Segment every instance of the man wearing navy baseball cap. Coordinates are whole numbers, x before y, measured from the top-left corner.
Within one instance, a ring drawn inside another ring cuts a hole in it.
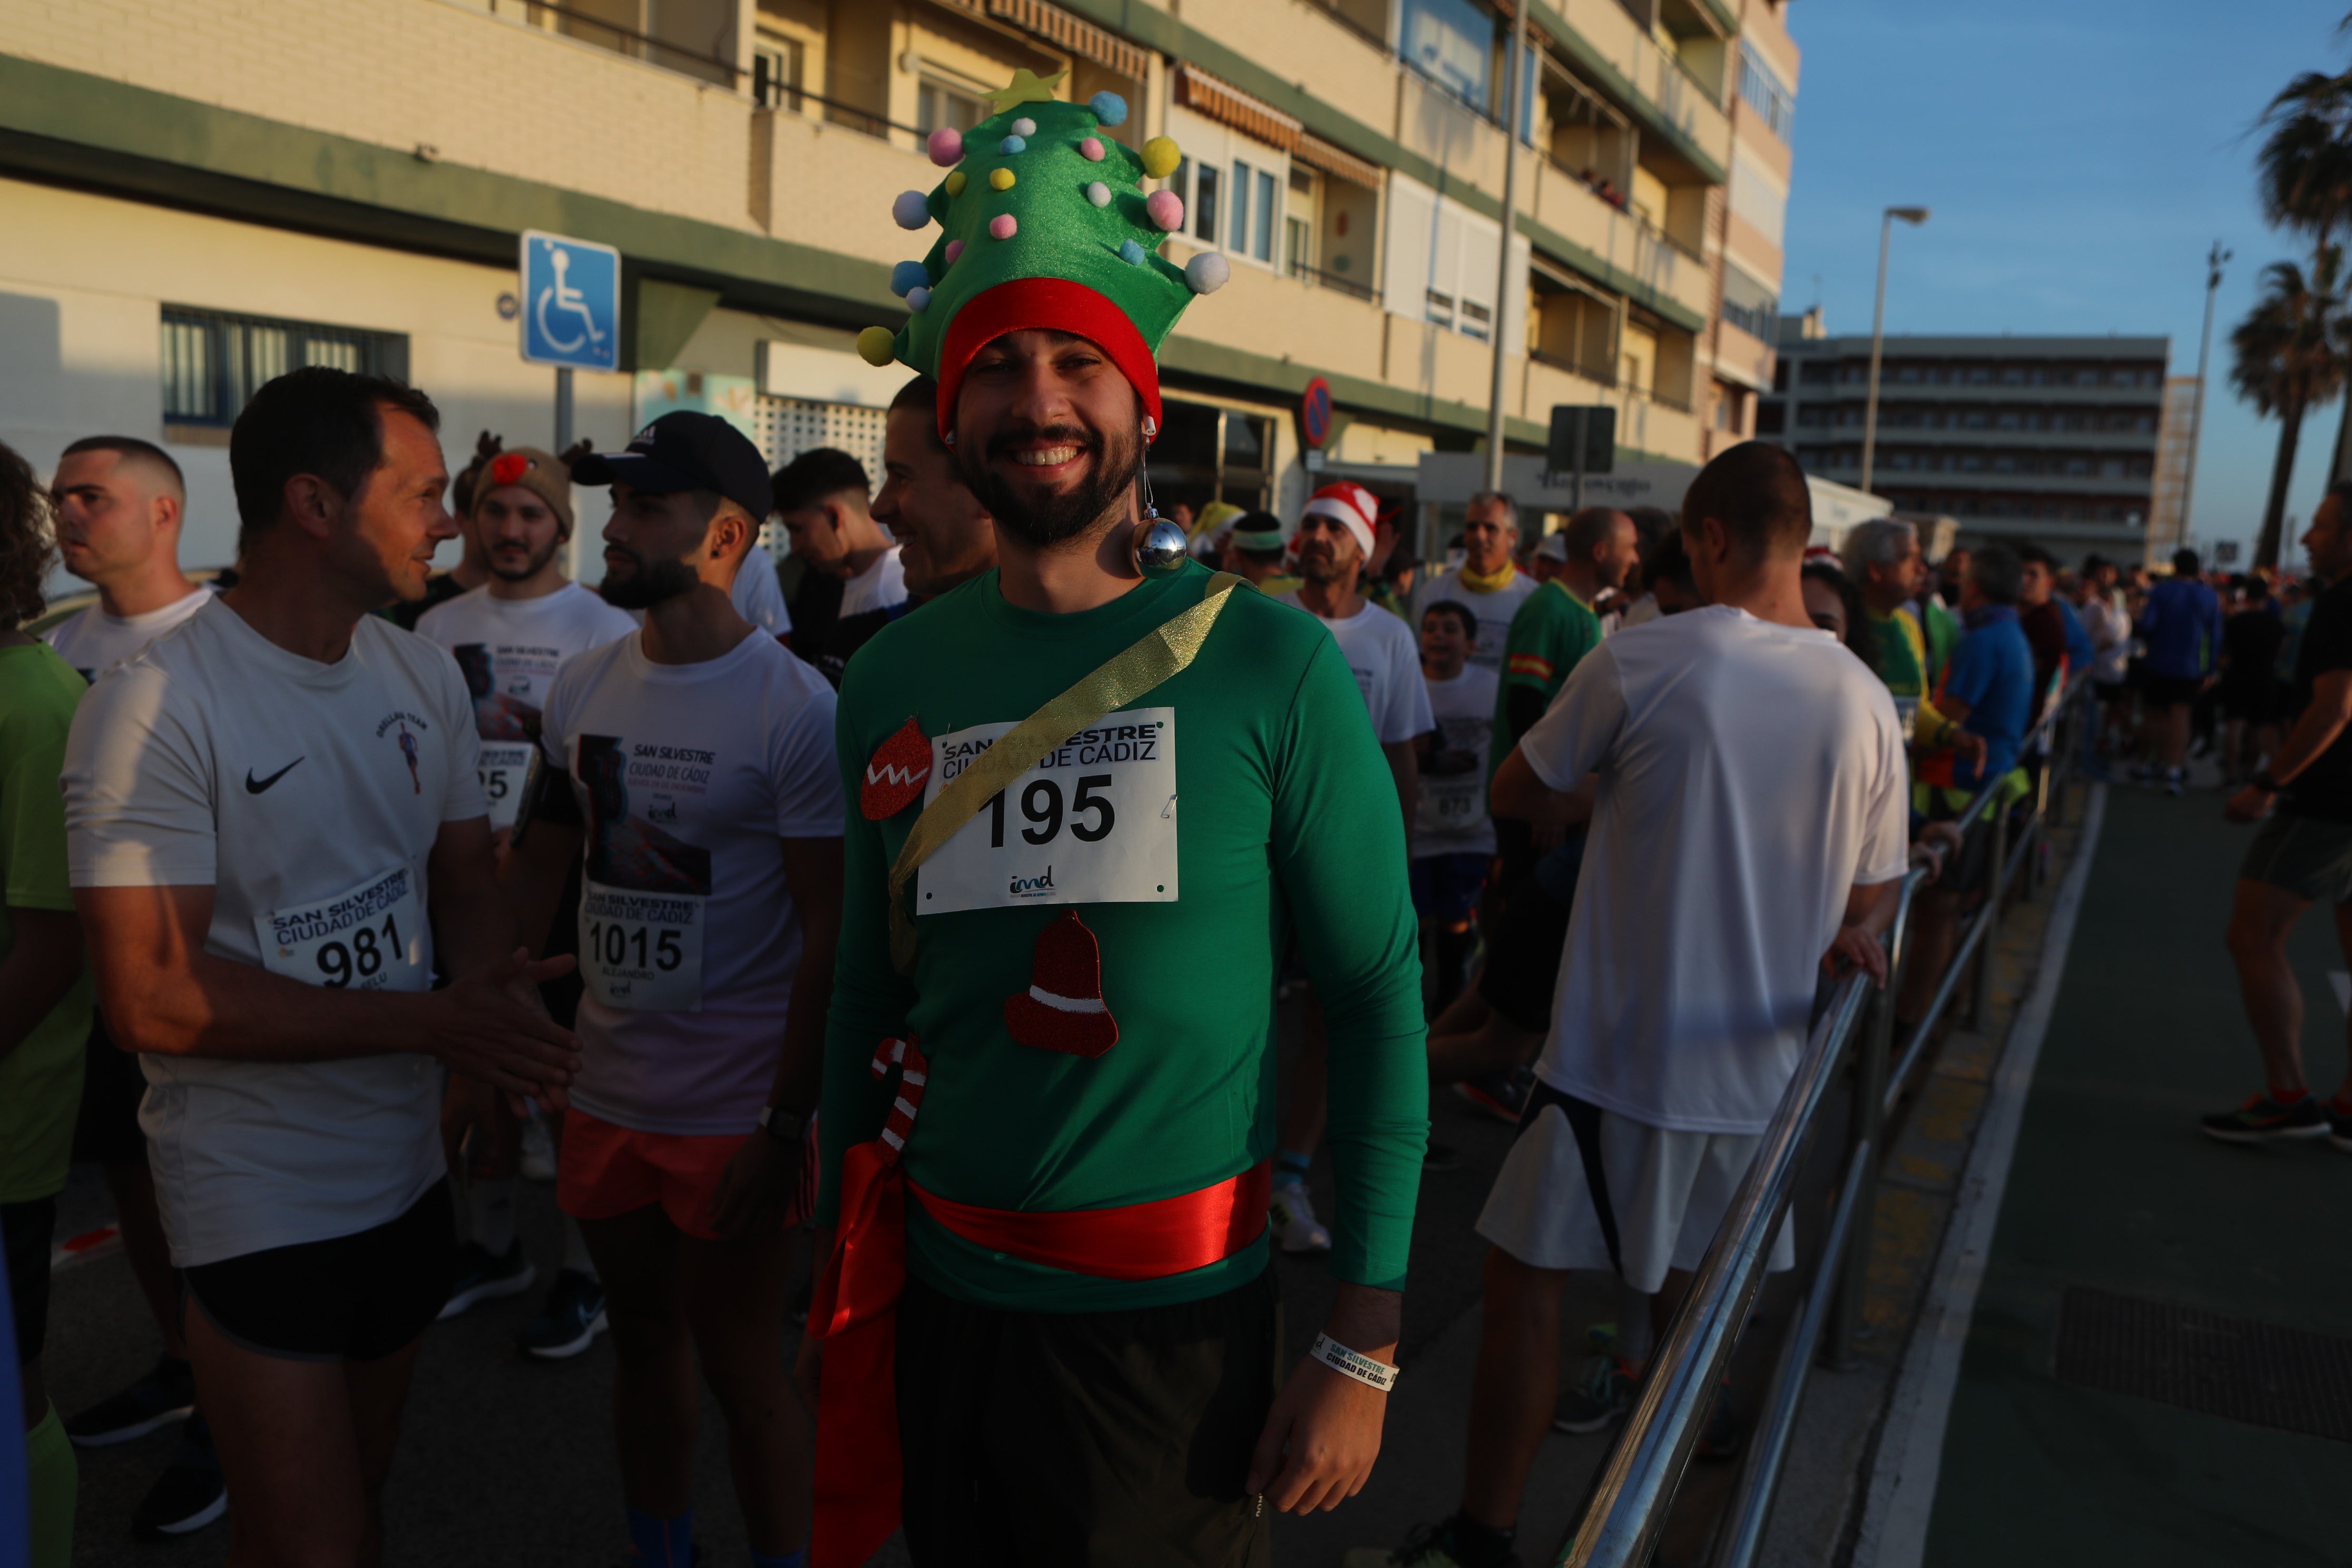
[[[843,797],[834,748],[835,693],[823,676],[747,620],[730,595],[772,501],[768,471],[751,440],[714,416],[677,411],[651,423],[621,452],[588,456],[572,468],[576,482],[611,486],[603,594],[614,605],[645,612],[640,630],[566,661],[544,700],[536,826],[518,835],[507,871],[535,931],[548,929],[568,869],[580,868],[581,1071],[562,1128],[557,1191],[604,1282],[617,1362],[616,1436],[634,1563],[683,1563],[692,1557],[690,1500],[698,1364],[720,1398],[752,1562],[794,1565],[809,1528],[811,1436],[783,1364],[776,1327],[789,1304],[791,1227],[805,1217],[805,1139],[814,1105],[842,899]]]

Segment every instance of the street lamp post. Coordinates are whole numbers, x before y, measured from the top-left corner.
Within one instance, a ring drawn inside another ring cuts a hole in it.
[[[1524,56],[1526,26],[1523,0],[1510,0],[1511,34],[1506,56],[1507,79],[1503,95],[1506,141],[1497,289],[1489,325],[1492,351],[1489,416],[1485,489],[1501,491],[1505,452],[1507,353],[1515,348],[1524,353],[1526,343],[1512,345],[1506,341],[1514,282],[1511,262],[1515,225],[1515,187],[1522,109],[1519,97]]]
[[[1926,223],[1931,214],[1927,207],[1889,207],[1884,210],[1865,407],[1864,430],[1861,463],[1860,489],[1868,493],[1872,484],[1883,338],[1884,309],[1892,225],[1896,218],[1915,226]]]

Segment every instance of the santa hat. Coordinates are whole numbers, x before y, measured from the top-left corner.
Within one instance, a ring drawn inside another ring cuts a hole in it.
[[[1367,488],[1349,481],[1340,481],[1320,488],[1302,510],[1302,516],[1324,516],[1339,521],[1355,538],[1367,563],[1373,554],[1375,546],[1375,527],[1379,513],[1379,500]]]
[[[1015,1041],[1036,1047],[1087,1058],[1099,1057],[1116,1044],[1119,1031],[1102,997],[1099,947],[1096,937],[1072,910],[1045,927],[1034,949],[1032,983],[1026,993],[1007,998],[1003,1009],[1006,1028]]]
[[[1194,293],[1210,293],[1226,280],[1230,268],[1222,254],[1202,250],[1181,269],[1158,254],[1167,234],[1183,229],[1185,204],[1173,191],[1143,189],[1176,171],[1181,153],[1167,136],[1151,138],[1139,154],[1101,132],[1128,120],[1128,104],[1116,93],[1099,92],[1083,105],[1054,99],[1058,75],[1044,81],[1024,68],[1007,89],[988,95],[998,111],[963,132],[946,126],[931,132],[926,145],[932,162],[950,171],[930,192],[905,191],[891,204],[894,221],[912,231],[938,224],[942,230],[923,259],[898,262],[891,284],[911,312],[903,329],[868,327],[857,339],[859,353],[877,367],[898,361],[937,380],[939,432],[950,437],[961,381],[970,362],[991,342],[1013,331],[1040,328],[1069,331],[1095,342],[1133,385],[1155,427],[1162,409],[1154,353]]]

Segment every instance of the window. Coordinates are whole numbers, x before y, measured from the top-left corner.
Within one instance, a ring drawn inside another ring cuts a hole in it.
[[[1391,174],[1386,213],[1384,308],[1396,315],[1444,326],[1478,339],[1489,341],[1499,329],[1506,342],[1518,342],[1526,326],[1526,240],[1514,237],[1511,252],[1515,281],[1498,308],[1496,297],[1502,238],[1501,226],[1401,174]]]
[[[1726,262],[1721,296],[1721,316],[1726,322],[1768,343],[1777,335],[1777,291],[1735,264]],[[1917,372],[1915,366],[1905,366],[1899,379],[1916,382]]]
[[[1474,109],[1485,111],[1488,99],[1488,79],[1496,48],[1494,16],[1468,0],[1403,0],[1399,21],[1399,54],[1410,67]]]
[[[941,126],[965,132],[992,111],[976,95],[932,79],[923,79],[919,84],[918,99],[917,129],[926,134]],[[796,74],[793,86],[799,85]]]
[[[1283,265],[1293,237],[1286,229],[1286,191],[1297,184],[1293,168],[1280,150],[1240,134],[1217,122],[1179,108],[1171,111],[1169,132],[1190,152],[1164,184],[1186,202],[1188,237],[1197,243],[1271,268]],[[1299,265],[1296,251],[1286,259]]]
[[[173,424],[230,426],[257,387],[278,375],[309,365],[328,365],[359,374],[406,378],[408,343],[405,335],[166,305],[162,315],[162,374],[164,419]]]
[[[1729,203],[1733,212],[1776,248],[1782,245],[1788,193],[1785,185],[1763,164],[1735,146],[1729,182]]]
[[[805,48],[801,40],[761,32],[754,47],[754,99],[762,107],[799,110],[803,80]]]
[[[1775,136],[1786,144],[1792,140],[1794,94],[1752,47],[1744,41],[1741,46],[1738,87],[1738,96],[1756,108]]]

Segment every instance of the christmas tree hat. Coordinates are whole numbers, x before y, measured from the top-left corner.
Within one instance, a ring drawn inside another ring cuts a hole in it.
[[[990,96],[998,111],[964,132],[943,127],[929,136],[929,156],[950,172],[930,192],[905,191],[893,202],[893,217],[906,230],[940,226],[928,255],[896,266],[891,285],[911,312],[902,330],[869,326],[858,338],[859,353],[877,367],[898,361],[938,380],[940,431],[948,436],[964,369],[985,344],[1015,330],[1053,329],[1078,334],[1100,347],[1134,386],[1155,427],[1162,414],[1154,353],[1192,296],[1220,288],[1229,274],[1223,257],[1205,250],[1181,269],[1158,254],[1167,234],[1183,227],[1184,204],[1172,190],[1144,191],[1143,181],[1166,178],[1181,156],[1171,138],[1153,137],[1139,153],[1100,132],[1124,122],[1129,110],[1121,97],[1103,91],[1083,105],[1055,100],[1051,89],[1060,77],[1041,80],[1024,68],[1009,87]]]

